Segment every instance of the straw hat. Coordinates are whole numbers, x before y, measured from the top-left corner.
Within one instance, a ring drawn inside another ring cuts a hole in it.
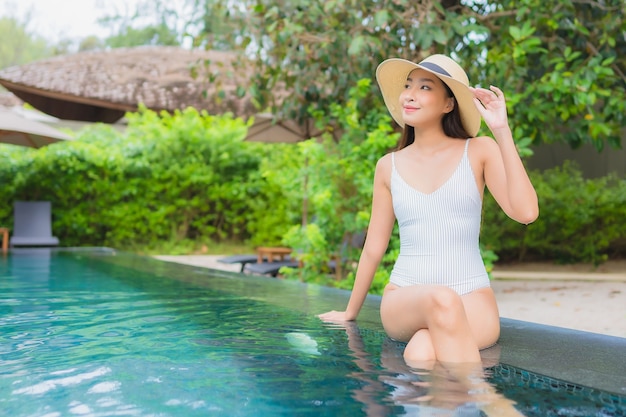
[[[418,68],[428,71],[439,78],[452,90],[459,108],[462,124],[469,135],[476,136],[481,124],[481,116],[473,101],[473,94],[469,89],[469,81],[465,72],[455,61],[444,55],[437,54],[430,56],[417,64],[407,60],[396,58],[387,59],[380,64],[375,72],[385,103],[393,118],[400,126],[404,127],[402,115],[402,109],[399,102],[399,97],[404,88],[407,78],[411,71]]]

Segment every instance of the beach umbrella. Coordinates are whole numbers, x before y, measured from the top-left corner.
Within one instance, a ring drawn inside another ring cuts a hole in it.
[[[0,110],[0,142],[10,144],[35,148],[39,148],[59,141],[72,140],[72,137],[52,127],[40,122],[23,117],[9,110]]]

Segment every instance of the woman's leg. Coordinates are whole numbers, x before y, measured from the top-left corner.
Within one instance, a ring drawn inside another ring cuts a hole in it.
[[[463,302],[469,324],[479,349],[485,349],[495,344],[500,336],[500,320],[499,313],[494,292],[491,288],[484,288],[474,291],[461,297]]]
[[[489,288],[481,289],[460,297],[451,289],[440,286],[420,286],[400,287],[390,284],[385,289],[381,306],[381,318],[386,331],[391,338],[408,342],[405,351],[405,360],[412,366],[427,367],[435,361],[454,363],[475,363],[480,362],[479,348],[484,348],[496,342],[499,334],[499,319],[493,291]]]
[[[416,332],[412,338],[408,341],[404,351],[404,359],[407,365],[413,368],[425,370],[432,370],[436,363],[437,357],[430,334],[429,329],[421,329]]]

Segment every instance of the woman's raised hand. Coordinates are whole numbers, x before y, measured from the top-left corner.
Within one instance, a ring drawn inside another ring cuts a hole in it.
[[[490,86],[490,89],[469,87],[474,95],[474,102],[478,110],[482,116],[490,130],[493,131],[501,128],[508,127],[506,101],[503,93],[498,87]]]

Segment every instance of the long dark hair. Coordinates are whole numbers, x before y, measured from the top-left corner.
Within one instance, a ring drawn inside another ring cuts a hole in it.
[[[455,97],[451,89],[446,84],[442,82],[447,92],[448,96],[455,100],[455,104],[453,110],[443,116],[442,121],[442,126],[445,134],[450,137],[464,139],[471,137],[467,132],[462,124],[459,107]],[[405,124],[402,136],[398,144],[397,150],[400,150],[412,144],[415,140],[415,132],[414,127]]]

